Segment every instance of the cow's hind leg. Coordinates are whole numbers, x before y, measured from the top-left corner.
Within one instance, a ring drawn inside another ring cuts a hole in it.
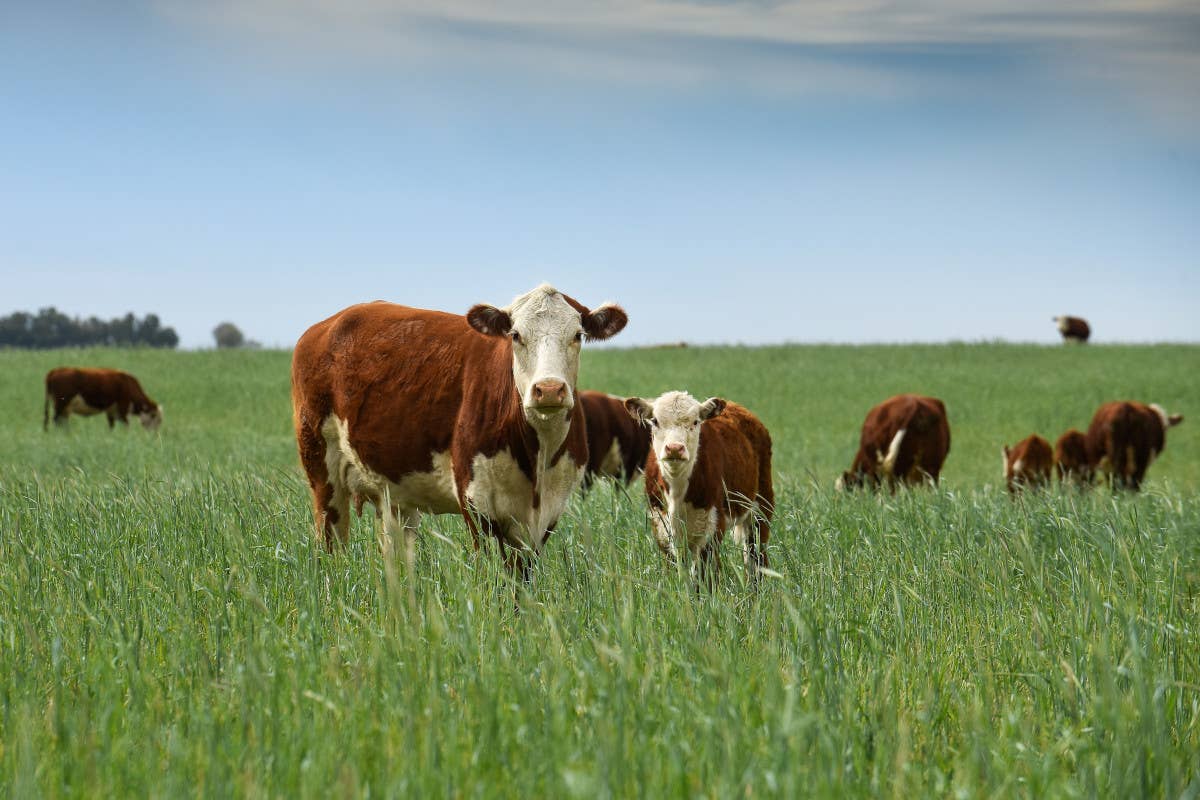
[[[313,497],[314,517],[317,539],[330,551],[340,544],[344,544],[348,539],[350,515],[350,494],[345,486],[341,485],[340,474],[330,474],[327,455],[327,442],[319,431],[306,426],[300,426],[297,430],[298,447],[301,461],[309,481]]]

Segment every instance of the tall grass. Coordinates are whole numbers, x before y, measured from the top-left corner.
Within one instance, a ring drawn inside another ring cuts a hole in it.
[[[877,796],[882,795],[1191,796],[1200,790],[1200,518],[1193,420],[1175,430],[1141,497],[1056,491],[1012,501],[1000,488],[998,446],[1028,433],[1084,424],[1098,401],[1125,395],[1183,410],[1197,394],[1197,347],[1047,349],[996,344],[938,347],[708,349],[588,353],[582,382],[621,393],[653,394],[675,387],[736,398],[761,414],[774,434],[779,502],[769,554],[781,577],[748,589],[731,547],[716,591],[696,595],[687,579],[665,567],[649,535],[640,489],[603,486],[574,500],[516,611],[512,584],[492,551],[472,552],[460,521],[444,516],[421,523],[459,544],[423,536],[413,571],[380,557],[369,520],[356,520],[346,552],[328,555],[312,544],[308,499],[290,437],[286,353],[1,352],[0,497],[0,783],[14,796],[359,796]],[[879,497],[834,495],[831,479],[848,464],[865,409],[891,392],[923,390],[946,399],[955,435],[941,490]],[[161,437],[77,419],[68,431],[41,433],[41,375],[56,363],[100,363],[129,368],[168,409]]]

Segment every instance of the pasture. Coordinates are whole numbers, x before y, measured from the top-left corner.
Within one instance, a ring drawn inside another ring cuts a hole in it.
[[[696,596],[687,580],[665,567],[651,539],[639,485],[626,493],[607,483],[573,501],[516,613],[509,581],[493,552],[474,553],[457,517],[425,518],[414,574],[381,559],[369,519],[355,519],[348,549],[330,556],[313,545],[309,500],[292,439],[287,352],[0,351],[0,783],[13,796],[178,796],[728,797],[884,795],[1195,797],[1200,786],[1200,346],[947,345],[584,350],[580,386],[651,397],[672,387],[737,400],[755,411],[773,432],[778,503],[769,552],[779,576],[749,591],[730,541],[717,590]],[[1100,401],[1126,398],[1157,402],[1185,415],[1139,497],[1055,491],[1012,502],[1002,487],[1000,448],[1037,431],[1052,441],[1069,426],[1084,428]],[[886,496],[834,494],[833,481],[849,465],[867,408],[901,390],[945,399],[953,440],[940,489]],[[63,363],[109,366],[133,372],[166,412],[161,436],[107,427],[103,419],[72,419],[69,431],[42,432],[42,377]]]

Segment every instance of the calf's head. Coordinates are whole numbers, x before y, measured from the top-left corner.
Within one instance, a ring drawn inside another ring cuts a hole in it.
[[[690,473],[698,454],[701,424],[706,420],[717,416],[725,409],[726,401],[720,398],[712,397],[702,402],[698,401],[686,392],[674,391],[662,395],[652,401],[636,397],[628,398],[625,402],[626,410],[637,420],[650,427],[653,451],[664,474],[669,477]]]
[[[544,284],[518,297],[506,309],[480,303],[469,310],[466,320],[473,329],[485,335],[510,338],[514,382],[529,422],[536,424],[561,418],[574,407],[581,344],[584,339],[604,340],[619,333],[627,324],[627,315],[619,306],[604,304],[593,311],[548,285]]]
[[[145,428],[152,431],[157,431],[161,425],[163,420],[163,416],[162,405],[152,405],[144,407],[137,411],[137,416]]]

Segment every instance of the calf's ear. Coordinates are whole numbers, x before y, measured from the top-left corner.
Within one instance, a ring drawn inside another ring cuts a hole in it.
[[[638,397],[631,397],[624,400],[624,405],[628,413],[636,420],[644,424],[648,423],[652,416],[652,405],[645,399]]]
[[[626,326],[628,319],[626,312],[619,306],[606,303],[593,310],[581,315],[581,322],[587,337],[591,340],[605,340],[617,334]]]
[[[1182,414],[1173,414],[1168,417],[1168,427],[1172,427],[1177,425],[1181,423],[1184,419]]]
[[[490,336],[504,336],[508,335],[512,327],[511,319],[507,312],[487,304],[477,304],[470,309],[467,314],[468,324],[479,333]]]
[[[700,405],[700,420],[706,420],[718,416],[723,412],[726,406],[726,401],[718,397],[710,397]]]

